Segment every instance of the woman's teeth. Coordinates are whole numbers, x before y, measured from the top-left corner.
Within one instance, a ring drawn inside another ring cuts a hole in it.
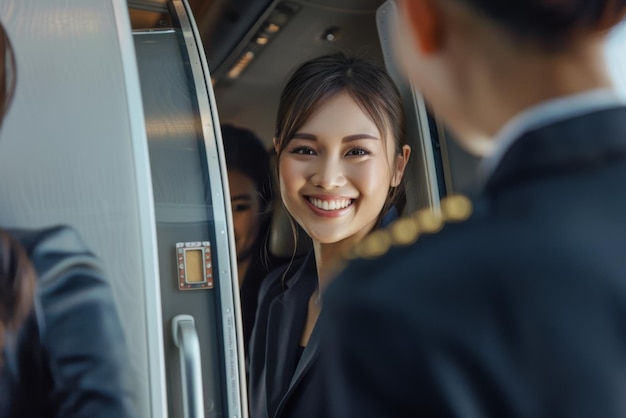
[[[343,209],[349,206],[353,203],[353,199],[324,200],[310,197],[309,200],[316,208],[327,211]]]

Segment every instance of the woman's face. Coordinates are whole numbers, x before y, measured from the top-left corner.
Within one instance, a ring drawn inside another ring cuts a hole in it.
[[[260,216],[260,197],[253,181],[238,170],[228,170],[232,212],[237,254],[238,260],[246,259],[250,255],[259,232]]]
[[[288,211],[314,241],[326,244],[348,240],[352,242],[366,235],[373,227],[386,200],[390,186],[399,185],[404,167],[404,157],[395,155],[395,147],[390,134],[383,135],[348,93],[342,92],[329,100],[299,129],[284,149],[279,160],[279,174],[281,197]]]

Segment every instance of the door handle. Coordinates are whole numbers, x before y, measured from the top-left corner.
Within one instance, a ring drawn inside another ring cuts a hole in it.
[[[172,319],[172,336],[175,344],[179,351],[184,418],[204,418],[204,408],[201,365],[200,348],[199,341],[195,326],[194,318],[190,315],[181,314],[176,316]]]

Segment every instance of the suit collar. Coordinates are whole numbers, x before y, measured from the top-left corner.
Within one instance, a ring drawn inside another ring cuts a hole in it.
[[[526,133],[517,139],[504,155],[485,185],[485,192],[490,195],[513,182],[522,181],[556,172],[563,173],[573,169],[601,164],[610,159],[626,157],[626,106],[593,112],[558,122]]]
[[[595,89],[567,96],[551,99],[530,107],[514,117],[502,127],[493,140],[494,148],[493,152],[482,160],[479,166],[479,174],[481,178],[488,179],[513,143],[527,132],[535,131],[553,124],[587,114],[626,105],[626,97],[619,95],[614,89]]]

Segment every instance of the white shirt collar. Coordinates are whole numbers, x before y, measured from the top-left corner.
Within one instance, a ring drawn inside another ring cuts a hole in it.
[[[626,98],[614,90],[610,89],[596,89],[572,95],[549,100],[528,108],[514,117],[501,128],[494,138],[494,146],[492,154],[482,159],[479,166],[479,176],[485,182],[493,173],[505,154],[512,144],[526,132],[538,129],[560,121],[596,111],[622,106],[626,104]]]

